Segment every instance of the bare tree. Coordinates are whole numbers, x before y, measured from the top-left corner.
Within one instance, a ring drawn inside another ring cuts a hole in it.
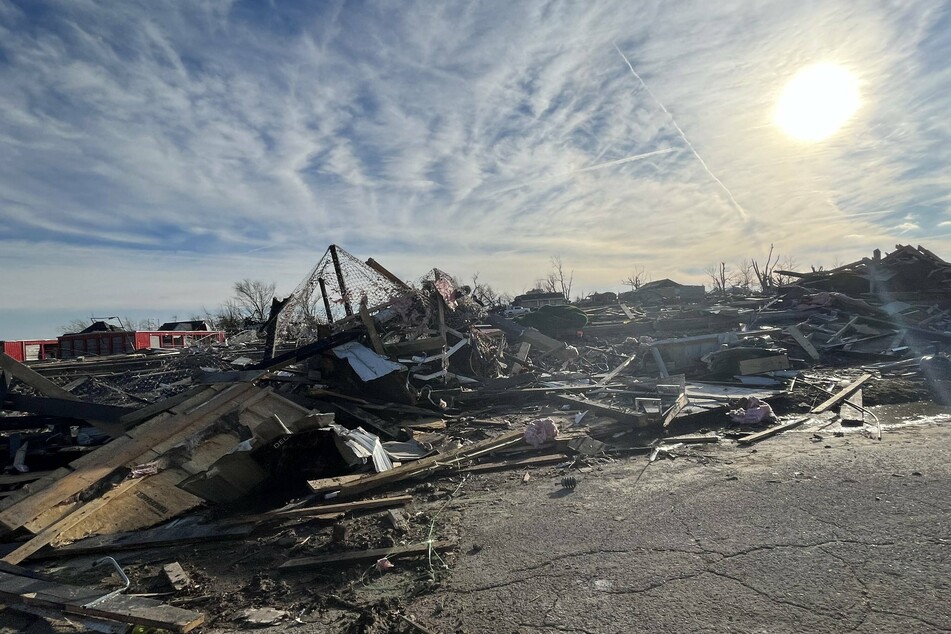
[[[633,273],[627,278],[621,281],[622,284],[630,286],[632,291],[639,289],[647,279],[644,267],[639,265],[635,265]]]
[[[764,293],[775,284],[774,270],[779,261],[778,253],[773,261],[774,244],[771,245],[764,265],[760,266],[757,260],[753,259],[751,263],[755,274],[761,289]]]
[[[268,283],[258,280],[245,279],[234,283],[234,291],[235,295],[232,301],[244,314],[250,321],[261,322],[266,321],[269,313],[271,302],[274,297],[276,283]]]
[[[219,308],[215,314],[207,313],[211,318],[216,329],[231,334],[238,332],[245,329],[245,316],[243,311],[233,299],[229,299],[223,304]]]
[[[706,272],[710,278],[712,283],[712,290],[717,293],[725,297],[732,280],[732,275],[723,261],[718,264],[707,268]]]
[[[496,292],[489,284],[479,282],[479,274],[477,271],[472,278],[472,297],[480,304],[485,307],[489,308],[503,305],[503,300],[508,296]],[[509,297],[508,301],[512,301]]]
[[[570,294],[573,281],[573,270],[566,275],[562,261],[561,256],[552,256],[551,261],[552,269],[545,281],[547,292],[556,292],[560,293],[564,296],[565,300],[570,302]]]
[[[735,269],[732,276],[734,284],[747,292],[751,291],[755,276],[754,272],[756,268],[750,260],[745,259],[735,265]]]
[[[61,332],[66,334],[79,333],[91,325],[92,321],[89,319],[76,318],[61,326],[60,327]]]
[[[776,286],[783,286],[792,283],[797,277],[788,274],[788,272],[795,272],[798,267],[797,261],[791,256],[785,256],[774,272],[773,279]]]

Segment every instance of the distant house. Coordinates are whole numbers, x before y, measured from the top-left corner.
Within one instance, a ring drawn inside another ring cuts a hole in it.
[[[57,357],[58,342],[55,338],[45,340],[26,340],[4,341],[0,342],[0,349],[1,351],[19,362],[40,360]]]
[[[187,348],[197,344],[220,343],[225,342],[225,332],[211,330],[205,321],[168,322],[162,325],[158,330],[150,331],[127,330],[102,321],[97,321],[79,333],[68,333],[58,337],[60,358],[66,359],[82,356],[103,356],[132,353],[138,350],[149,349]]]
[[[620,301],[636,303],[694,302],[703,300],[705,296],[705,288],[701,285],[684,285],[666,278],[642,284],[641,288],[623,293],[619,296]]]
[[[512,302],[513,305],[531,309],[549,305],[566,305],[569,303],[561,293],[542,293],[529,293],[518,296]]]

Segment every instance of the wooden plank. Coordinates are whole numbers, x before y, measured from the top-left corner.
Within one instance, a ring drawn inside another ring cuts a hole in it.
[[[562,394],[556,394],[552,396],[554,400],[580,410],[588,410],[598,415],[614,419],[622,423],[628,423],[637,426],[647,423],[647,415],[638,413],[613,407],[592,401]]]
[[[358,480],[365,476],[358,474],[350,474],[346,475],[316,480],[310,480],[306,483],[313,493],[321,493],[328,492],[340,489],[344,485]]]
[[[669,377],[669,371],[658,347],[655,345],[651,347],[651,353],[659,372],[661,378],[665,378]]]
[[[45,550],[35,555],[37,559],[141,549],[175,546],[198,543],[243,539],[251,535],[254,529],[253,524],[227,526],[222,524],[208,524],[170,528],[161,528],[127,532],[110,535],[102,535],[86,538],[67,545]]]
[[[3,561],[12,564],[18,564],[51,542],[61,534],[84,520],[104,506],[113,498],[141,484],[141,479],[127,480],[98,498],[91,501],[40,532],[31,539],[4,557]]]
[[[174,396],[160,400],[150,405],[138,409],[133,412],[122,417],[120,422],[128,428],[185,403],[190,402],[195,404],[207,401],[217,392],[213,389],[202,386],[194,386]]]
[[[359,316],[368,333],[373,349],[378,355],[385,356],[386,354],[382,341],[371,317],[368,310],[366,300],[360,303],[359,312]]]
[[[71,614],[98,617],[138,625],[163,629],[184,634],[191,631],[204,623],[204,615],[198,612],[167,605],[147,598],[129,596],[120,594],[104,600],[91,606],[82,605],[67,605],[65,612]]]
[[[555,454],[551,455],[538,456],[514,460],[510,460],[477,464],[462,468],[461,471],[471,473],[476,473],[489,472],[508,469],[513,469],[536,466],[544,466],[561,462],[566,460],[566,456],[562,454]]]
[[[134,411],[132,408],[107,405],[54,397],[40,397],[10,393],[7,397],[7,409],[41,415],[79,419],[85,420],[113,436],[121,435],[122,429],[119,423],[122,417]]]
[[[811,413],[816,414],[824,412],[846,399],[854,392],[865,382],[873,376],[870,374],[866,373],[839,391],[822,403],[811,410]]]
[[[366,475],[354,481],[343,485],[340,489],[340,496],[353,496],[385,485],[390,484],[412,477],[418,476],[437,469],[453,465],[464,460],[507,446],[523,442],[524,430],[516,430],[471,445],[467,445],[451,451],[410,462],[390,470],[375,474]]]
[[[619,303],[620,307],[627,319],[632,320],[637,319],[637,316],[623,303]]]
[[[789,360],[786,354],[773,356],[741,360],[738,364],[740,374],[745,376],[759,374],[771,371],[789,369]]]
[[[744,445],[753,444],[779,434],[785,431],[793,429],[800,426],[812,418],[806,417],[775,426],[760,432],[755,433],[738,440],[739,444]]]
[[[16,484],[34,481],[45,477],[54,471],[36,471],[20,474],[4,475],[0,475],[0,485],[7,485]]]
[[[661,440],[661,444],[676,444],[680,443],[685,444],[694,444],[717,443],[721,440],[718,436],[700,435],[693,435],[689,436],[668,437]]]
[[[189,476],[188,472],[178,469],[166,469],[155,475],[137,479],[142,482],[133,489],[114,495],[93,513],[86,516],[82,522],[64,531],[51,543],[55,545],[68,541],[73,541],[97,534],[109,534],[147,528],[163,523],[203,504],[204,500],[175,486]]]
[[[598,387],[602,387],[610,383],[616,376],[630,365],[637,357],[637,353],[635,352],[627,357],[624,361],[601,379],[597,384]]]
[[[531,349],[532,344],[528,342],[521,342],[518,351],[515,356],[522,363],[514,362],[512,366],[509,374],[512,375],[519,373],[523,367],[523,363],[526,361]]]
[[[17,361],[5,353],[0,353],[0,367],[9,377],[13,377],[45,396],[55,398],[74,401],[79,401],[78,397],[63,389],[25,365]]]
[[[230,521],[245,523],[250,522],[255,522],[322,515],[396,506],[403,506],[413,501],[413,495],[399,495],[389,497],[306,507],[284,510],[279,510],[261,514],[237,517]]]
[[[682,392],[678,396],[673,405],[663,414],[662,421],[662,426],[666,429],[670,424],[689,402],[686,392]]]
[[[160,628],[174,632],[187,633],[204,623],[204,616],[200,613],[167,605],[153,599],[120,595],[101,601],[90,607],[83,606],[100,598],[110,591],[102,588],[69,585],[37,578],[33,576],[0,571],[0,601],[15,609],[19,607],[30,608],[46,608],[64,615],[77,615],[102,618],[126,624]]]
[[[821,357],[818,351],[809,339],[804,336],[797,326],[793,325],[786,328],[785,332],[790,335],[805,352],[815,361],[819,361]]]
[[[352,552],[334,553],[319,556],[291,559],[278,566],[278,572],[288,572],[317,569],[327,566],[341,564],[347,564],[378,560],[385,557],[391,560],[427,555],[431,550],[439,552],[454,549],[457,544],[452,541],[441,541],[430,543],[425,543],[393,548],[383,548]]]
[[[191,579],[178,562],[173,562],[168,564],[163,565],[163,571],[170,585],[177,591],[181,591],[191,585]]]
[[[136,437],[122,436],[71,463],[77,469],[43,489],[0,512],[0,534],[19,528],[45,511],[103,479],[120,467],[150,461],[148,453],[152,447],[176,437],[184,437],[197,426],[206,424],[234,405],[234,401],[253,388],[250,384],[239,384],[226,389],[201,406],[196,407],[190,413],[168,419],[149,421],[129,433]]]

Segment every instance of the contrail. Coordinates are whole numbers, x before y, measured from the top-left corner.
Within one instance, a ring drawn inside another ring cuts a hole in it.
[[[614,47],[628,66],[631,72],[644,89],[661,109],[669,118],[671,123],[683,141],[693,154],[707,173],[722,189],[740,214],[743,220],[747,219],[748,215],[743,207],[741,206],[732,193],[720,179],[711,171],[705,162],[696,150],[672,115],[664,105],[650,89],[641,77],[635,70],[629,60],[615,43]]]
[[[654,156],[669,153],[677,150],[677,148],[667,148],[642,154],[627,157],[587,167],[575,170],[570,173],[577,173],[590,171],[604,168],[644,159]]]
[[[655,156],[672,152],[677,151],[679,148],[666,148],[611,161],[578,169],[562,174],[558,174],[550,175],[491,192],[491,195],[496,195],[520,189],[536,183],[542,182],[554,179],[565,179],[574,174],[600,169],[612,166],[645,159]]]

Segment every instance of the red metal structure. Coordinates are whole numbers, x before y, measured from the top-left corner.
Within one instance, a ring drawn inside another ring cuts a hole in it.
[[[64,334],[58,338],[60,358],[66,359],[82,356],[104,356],[130,353],[140,350],[153,348],[168,349],[185,348],[200,344],[225,343],[225,332],[208,330],[207,325],[197,322],[174,322],[162,325],[161,330],[149,331],[130,331],[121,329],[103,322],[97,322],[80,333]],[[192,329],[204,326],[205,329]]]
[[[21,362],[48,359],[58,357],[58,342],[55,338],[46,340],[28,340],[2,341],[2,351],[14,359]]]

